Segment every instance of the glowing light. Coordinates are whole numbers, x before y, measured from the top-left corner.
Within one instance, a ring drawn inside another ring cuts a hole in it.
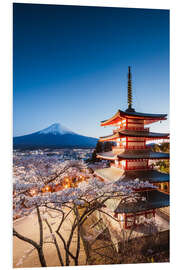
[[[31,196],[34,196],[38,194],[38,190],[36,189],[31,189],[29,192]]]
[[[44,193],[47,192],[51,192],[52,190],[53,189],[49,186],[47,185],[43,187],[41,191]]]
[[[85,179],[86,178],[82,175],[81,174],[78,178],[79,181],[84,181]]]
[[[70,178],[69,177],[65,177],[67,178],[64,178],[65,183],[66,182],[70,182]]]
[[[72,181],[69,177],[65,177],[62,184],[63,186],[63,188],[69,188],[71,186],[72,182]]]

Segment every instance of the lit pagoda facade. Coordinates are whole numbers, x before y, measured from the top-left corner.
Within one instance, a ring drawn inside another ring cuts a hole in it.
[[[97,157],[101,159],[108,160],[110,161],[110,168],[100,169],[95,171],[95,174],[102,179],[106,181],[126,181],[137,178],[141,181],[148,181],[159,188],[156,190],[141,191],[143,196],[146,196],[147,200],[145,204],[130,206],[122,206],[119,204],[114,210],[115,215],[123,217],[125,229],[131,227],[135,223],[139,224],[138,217],[143,216],[148,217],[155,216],[156,209],[169,206],[169,197],[168,193],[169,187],[169,174],[161,173],[153,168],[154,161],[169,159],[169,153],[155,152],[151,150],[147,143],[148,141],[164,139],[169,139],[169,134],[165,133],[160,133],[150,132],[149,128],[146,125],[167,119],[167,114],[153,114],[136,112],[132,107],[132,94],[131,73],[130,66],[128,69],[128,107],[126,111],[118,110],[116,114],[107,120],[101,122],[101,127],[110,126],[114,127],[113,134],[104,137],[100,137],[99,142],[105,142],[110,141],[115,143],[110,152],[98,153]],[[138,219],[133,221],[133,224],[131,219],[132,215],[136,215]]]

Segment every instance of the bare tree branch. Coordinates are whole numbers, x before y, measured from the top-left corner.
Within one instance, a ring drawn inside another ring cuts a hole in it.
[[[59,260],[61,265],[64,266],[63,260],[61,254],[57,241],[55,235],[54,235],[51,227],[46,218],[45,221],[48,227],[51,234],[52,235],[53,233],[53,237],[54,243],[56,247],[57,252]]]

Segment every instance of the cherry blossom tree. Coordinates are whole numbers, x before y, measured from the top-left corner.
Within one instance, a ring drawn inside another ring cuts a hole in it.
[[[148,181],[142,182],[137,179],[128,182],[118,181],[114,183],[106,183],[96,178],[90,173],[86,164],[80,161],[72,161],[60,162],[57,157],[37,156],[33,157],[32,156],[24,157],[15,157],[14,162],[13,204],[14,218],[22,216],[27,216],[35,212],[37,215],[39,231],[39,241],[37,242],[23,235],[14,228],[13,233],[14,236],[30,244],[33,247],[21,258],[21,262],[32,250],[36,249],[42,267],[46,267],[47,264],[43,249],[47,242],[55,245],[60,266],[69,266],[72,261],[74,265],[79,265],[79,260],[81,244],[81,238],[83,238],[83,226],[86,220],[93,214],[99,213],[107,216],[119,224],[119,220],[114,217],[112,213],[108,213],[105,204],[108,200],[117,199],[123,203],[123,201],[135,201],[144,199],[135,190],[143,188],[155,188]],[[86,235],[83,240],[93,240],[97,235]],[[46,240],[44,232],[44,225],[49,231],[49,236]],[[68,232],[65,236],[64,231],[68,220],[70,220],[70,224],[68,228]],[[72,251],[72,243],[75,239],[75,245]]]

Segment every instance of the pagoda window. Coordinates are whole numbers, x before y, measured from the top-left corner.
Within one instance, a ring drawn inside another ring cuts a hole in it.
[[[136,150],[140,149],[144,149],[146,148],[145,143],[145,139],[141,137],[127,137],[126,144],[126,148],[128,149],[132,149]]]
[[[133,130],[144,130],[144,121],[143,120],[135,119],[128,119],[127,125],[128,129]]]

